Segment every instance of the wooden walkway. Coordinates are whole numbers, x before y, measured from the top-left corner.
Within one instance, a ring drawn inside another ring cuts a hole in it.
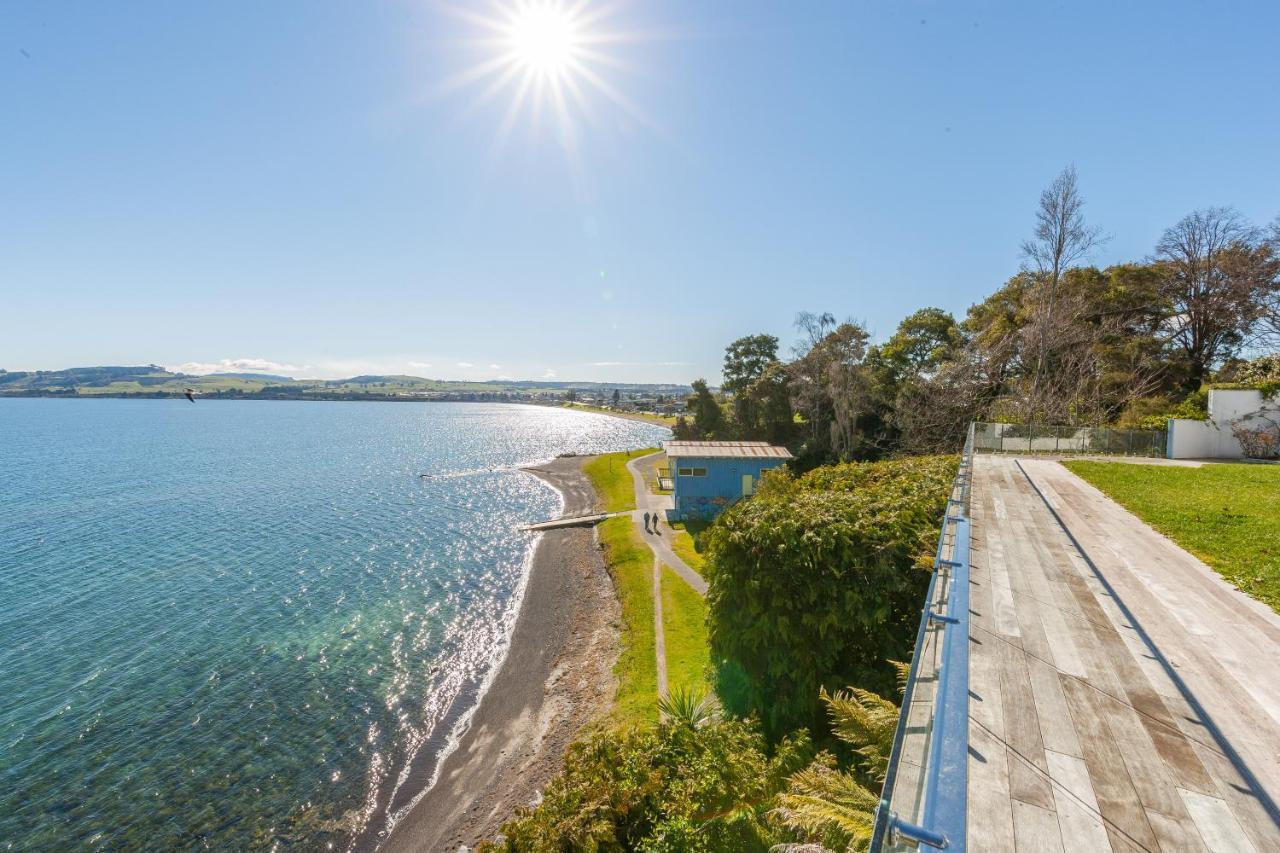
[[[1280,849],[1280,619],[1270,609],[1233,590],[1212,571],[1055,462],[980,455],[976,458],[972,496],[970,719],[968,850],[975,851],[1206,851],[1271,853]]]

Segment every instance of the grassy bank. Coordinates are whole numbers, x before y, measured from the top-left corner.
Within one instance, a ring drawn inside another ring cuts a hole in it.
[[[1206,563],[1234,585],[1280,612],[1280,466],[1241,464],[1213,464],[1197,468],[1083,461],[1069,461],[1062,464]]]
[[[583,469],[595,489],[606,512],[632,510],[636,508],[633,477],[626,466],[627,461],[633,458],[653,453],[653,448],[644,449],[599,455],[584,464]]]
[[[624,726],[657,721],[657,682],[654,629],[654,604],[652,594],[652,553],[636,536],[632,519],[624,516],[605,520],[598,527],[599,538],[604,547],[604,556],[613,580],[622,611],[621,652],[614,671],[618,681],[618,690],[611,715],[614,722]]]
[[[690,567],[705,577],[705,560],[700,534],[709,526],[709,522],[691,519],[683,522],[675,522],[671,524],[672,536],[671,542],[673,550]]]
[[[631,420],[641,421],[669,427],[675,424],[676,418],[671,416],[632,412],[625,412],[573,402],[566,402],[561,405],[565,408],[569,408],[586,412],[596,413]]]
[[[665,640],[669,690],[673,694],[682,689],[693,693],[710,695],[713,691],[709,676],[710,656],[707,635],[705,602],[701,596],[671,569],[664,565],[661,574],[661,589],[663,613],[663,631]]]

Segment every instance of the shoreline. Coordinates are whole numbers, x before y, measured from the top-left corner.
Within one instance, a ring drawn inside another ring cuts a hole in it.
[[[505,657],[480,695],[479,702],[444,751],[425,757],[427,766],[409,772],[428,775],[426,786],[404,805],[407,810],[384,839],[359,838],[355,849],[387,851],[455,850],[492,837],[519,806],[537,802],[546,783],[561,771],[564,751],[586,724],[608,712],[616,685],[612,671],[618,652],[619,606],[592,529],[568,528],[544,532],[534,547],[526,585]],[[581,468],[588,456],[557,459],[525,470],[561,492],[563,517],[590,511],[597,503],[596,493]]]

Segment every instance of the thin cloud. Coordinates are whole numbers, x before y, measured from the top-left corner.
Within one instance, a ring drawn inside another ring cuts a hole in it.
[[[547,368],[543,374],[541,378],[544,379],[553,379],[557,378],[557,374],[555,370],[551,368]]]
[[[214,373],[245,372],[290,375],[307,370],[308,366],[299,366],[276,362],[260,358],[238,358],[234,359],[223,359],[213,363],[197,362],[186,362],[178,365],[166,366],[168,371],[196,375],[206,375]]]
[[[471,368],[475,366],[471,363],[462,361],[458,361],[456,366],[462,368]]]
[[[500,370],[501,366],[497,364],[492,363],[488,365],[489,369],[494,370]]]
[[[408,364],[411,367],[419,369],[428,369],[432,367],[431,363],[422,362],[414,361],[409,361]]]

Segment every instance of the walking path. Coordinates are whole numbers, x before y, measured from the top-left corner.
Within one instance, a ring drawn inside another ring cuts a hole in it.
[[[661,591],[661,572],[664,564],[670,567],[701,595],[706,595],[707,582],[674,552],[669,543],[672,533],[669,524],[654,523],[651,530],[645,527],[644,514],[648,513],[652,519],[662,518],[665,522],[673,505],[672,497],[652,493],[647,485],[654,475],[653,466],[663,453],[659,452],[628,460],[627,466],[633,477],[636,507],[631,513],[638,534],[654,553],[653,572],[653,591],[655,622],[655,646],[658,692],[664,698],[669,695]],[[664,526],[667,531],[666,536],[661,533]]]
[[[1280,616],[1230,587],[1217,574],[1056,462],[981,455],[975,459],[973,490],[968,847],[985,851],[1280,851]]]
[[[661,562],[674,570],[700,594],[706,596],[707,581],[673,551],[671,544],[671,529],[668,522],[668,514],[674,507],[672,496],[656,494],[650,491],[648,484],[653,478],[653,466],[663,454],[659,452],[628,460],[627,466],[633,476],[636,506],[633,516],[641,536]],[[652,516],[659,516],[664,522],[657,526],[657,533],[645,531],[643,517],[646,511]]]

